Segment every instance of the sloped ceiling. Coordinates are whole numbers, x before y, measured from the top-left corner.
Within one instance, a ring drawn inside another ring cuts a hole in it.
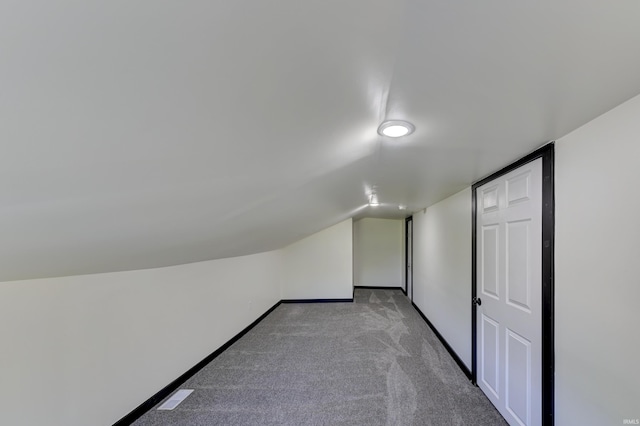
[[[400,217],[433,204],[549,141],[560,137],[640,92],[640,2],[636,0],[445,1],[429,0],[300,1],[296,0],[196,1],[131,0],[86,2],[66,0],[3,1],[0,9],[0,281],[147,268],[253,253],[278,248],[349,217]],[[416,133],[399,141],[381,137],[375,131],[383,119],[407,119],[416,125]],[[375,184],[383,207],[366,207],[366,190]]]

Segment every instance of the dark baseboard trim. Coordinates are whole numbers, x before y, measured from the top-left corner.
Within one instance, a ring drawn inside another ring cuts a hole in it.
[[[354,289],[360,289],[389,290],[403,290],[402,287],[398,286],[386,286],[382,287],[374,286],[354,286]]]
[[[407,292],[404,288],[400,288],[404,294],[406,296],[407,296]]]
[[[418,313],[432,330],[452,357],[469,380],[472,380],[472,374],[470,369],[468,368],[457,354],[444,338],[429,320],[419,308],[412,302],[413,307],[415,308]]]
[[[276,309],[284,301],[279,301],[257,319],[244,329],[216,350],[172,382],[118,421],[112,426],[123,426],[130,425],[144,414],[179,388],[183,383],[194,375],[238,340]]]
[[[281,300],[281,303],[291,304],[292,303],[352,303],[354,298],[345,298],[343,299],[285,299]]]

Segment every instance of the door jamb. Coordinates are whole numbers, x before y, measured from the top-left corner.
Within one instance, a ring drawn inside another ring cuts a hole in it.
[[[542,425],[549,426],[554,424],[554,374],[555,370],[554,359],[554,239],[555,217],[554,176],[554,142],[552,141],[535,151],[472,185],[472,285],[471,291],[472,301],[477,295],[477,252],[476,241],[477,199],[476,192],[477,188],[521,166],[542,157],[542,314],[542,322],[541,326],[542,336],[542,381],[541,385]],[[477,385],[477,366],[476,305],[471,301],[472,317],[472,382]]]
[[[414,217],[410,216],[405,219],[405,295],[408,296],[411,301],[413,301],[413,290],[414,286],[413,279],[413,243],[414,239],[413,230],[413,218]],[[409,224],[411,221],[411,269],[409,270],[409,238],[408,240],[409,228]],[[411,276],[411,294],[408,294],[409,290],[407,287],[407,283],[409,282],[409,277],[407,273],[408,271],[410,272]]]

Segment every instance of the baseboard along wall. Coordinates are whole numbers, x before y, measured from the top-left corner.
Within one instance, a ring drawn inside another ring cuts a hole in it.
[[[412,301],[412,305],[438,338],[460,368],[465,375],[472,381],[472,374],[470,369],[466,366],[462,360],[453,349],[440,333],[437,329],[418,307]]]
[[[219,348],[199,362],[183,374],[145,401],[114,424],[113,426],[125,426],[130,425],[160,402],[170,395],[184,383],[217,357],[264,319],[282,303],[351,303],[354,299],[284,299],[279,301],[258,318]],[[439,332],[417,306],[412,301],[412,305],[438,338],[466,376],[471,380],[472,376],[470,371],[451,347]],[[378,287],[356,286],[354,288],[364,289],[391,290],[404,290],[400,287]]]
[[[263,314],[224,344],[176,379],[145,401],[129,413],[112,425],[115,426],[126,426],[130,425],[160,402],[169,396],[185,382],[197,373],[263,320],[281,304],[286,303],[345,303],[353,302],[353,298],[349,299],[284,299],[279,301],[270,308]]]

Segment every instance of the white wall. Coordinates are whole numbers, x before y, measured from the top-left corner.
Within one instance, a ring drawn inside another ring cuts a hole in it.
[[[640,369],[638,365],[640,354],[640,224],[640,201],[637,188],[640,183],[640,97],[636,97],[557,141],[556,148],[556,277],[555,283],[556,405],[556,424],[605,425],[623,424],[623,419],[640,419]]]
[[[390,287],[403,287],[403,244],[404,220],[371,218],[365,218],[354,222],[354,285],[359,286]]]
[[[282,249],[283,265],[283,276],[282,299],[303,299],[352,298],[353,294],[352,285],[353,274],[352,265],[352,220],[349,219],[338,224],[305,238]]]
[[[234,336],[280,300],[280,252],[268,252],[261,254],[157,269],[0,283],[0,425],[111,425]]]
[[[0,283],[0,425],[111,425],[229,340],[283,298],[352,298],[352,223],[350,219],[280,250],[253,255],[156,269]]]
[[[470,187],[426,209],[413,215],[414,252],[413,256],[414,302],[437,329],[469,369],[471,368],[471,311],[470,306],[471,288],[471,189]]]
[[[108,425],[118,420],[226,342],[283,298],[352,298],[352,223],[350,219],[279,250],[253,255],[156,269],[0,283],[0,424],[23,425],[45,424],[70,426],[91,424]]]

